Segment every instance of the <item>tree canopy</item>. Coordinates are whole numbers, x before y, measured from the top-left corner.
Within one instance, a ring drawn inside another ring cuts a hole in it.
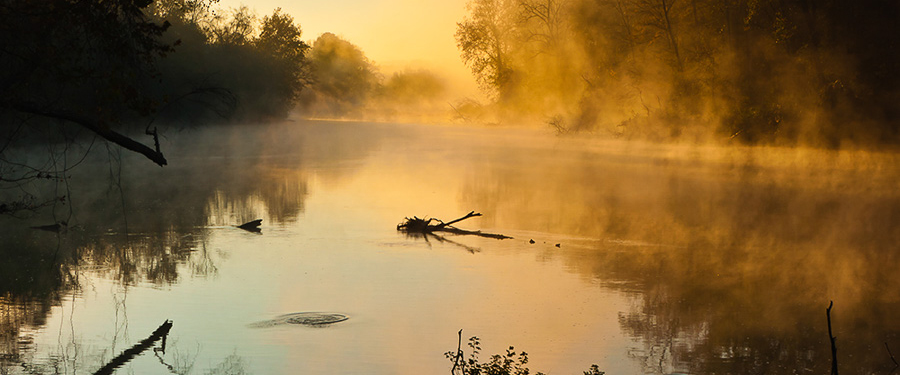
[[[864,145],[900,143],[900,112],[894,104],[900,95],[900,55],[898,49],[900,4],[881,0],[846,1],[742,0],[717,1],[707,0],[470,0],[467,15],[457,26],[456,38],[461,56],[485,91],[495,94],[499,105],[523,113],[552,118],[561,130],[600,130],[617,136],[662,139],[676,138],[734,140],[752,143],[805,144],[836,148],[845,143]]]
[[[3,67],[0,71],[0,114],[7,123],[4,129],[14,131],[6,137],[10,140],[25,126],[30,126],[36,121],[56,121],[84,128],[113,143],[142,154],[157,164],[165,166],[166,160],[158,148],[152,148],[119,133],[120,124],[133,118],[152,114],[158,104],[156,99],[146,94],[146,82],[155,77],[154,60],[172,51],[172,46],[163,43],[158,39],[169,26],[167,22],[154,22],[143,13],[148,1],[113,0],[100,2],[81,0],[51,0],[42,2],[10,1],[0,8],[0,45],[0,61]]]
[[[457,24],[457,30],[455,37],[463,60],[472,71],[477,81],[482,88],[492,93],[498,93],[503,100],[509,95],[515,71],[512,59],[515,37],[516,18],[514,14],[516,10],[516,3],[509,0],[474,0],[467,5],[470,13],[466,19]]]
[[[376,68],[359,47],[344,39],[332,33],[323,33],[313,43],[309,53],[309,62],[313,79],[314,96],[311,100],[322,110],[332,114],[343,115],[362,108],[366,101],[373,93],[380,80]]]

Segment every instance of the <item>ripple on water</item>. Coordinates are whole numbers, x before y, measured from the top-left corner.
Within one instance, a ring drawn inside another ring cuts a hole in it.
[[[274,319],[257,322],[247,325],[252,328],[264,328],[287,324],[293,324],[319,327],[347,320],[349,317],[343,314],[335,313],[311,312],[299,312],[279,316]]]

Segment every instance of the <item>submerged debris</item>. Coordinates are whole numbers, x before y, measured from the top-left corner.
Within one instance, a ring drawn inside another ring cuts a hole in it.
[[[511,239],[512,237],[499,234],[486,233],[479,231],[473,231],[461,229],[451,226],[453,224],[472,217],[481,216],[483,215],[472,211],[462,217],[445,223],[441,219],[431,218],[422,219],[415,216],[412,218],[407,217],[404,221],[397,225],[397,230],[409,233],[432,234],[435,232],[445,232],[463,235],[474,235],[484,237],[499,239]]]

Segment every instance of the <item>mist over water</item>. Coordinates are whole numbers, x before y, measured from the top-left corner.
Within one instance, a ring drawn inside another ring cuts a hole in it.
[[[545,131],[346,122],[300,121],[267,126],[235,126],[193,130],[165,141],[171,164],[164,169],[135,168],[146,161],[129,153],[111,161],[107,154],[96,154],[71,174],[68,204],[56,208],[57,217],[67,217],[68,230],[60,234],[27,228],[52,222],[53,217],[3,218],[3,258],[0,285],[0,366],[4,373],[91,373],[169,318],[174,321],[166,353],[144,353],[119,371],[165,372],[166,364],[186,373],[221,373],[227,367],[242,373],[332,373],[336,371],[380,373],[445,373],[451,365],[441,354],[456,348],[457,330],[482,339],[485,357],[512,345],[529,353],[531,370],[560,374],[579,373],[595,362],[606,373],[824,373],[831,367],[825,308],[834,300],[833,322],[842,372],[888,372],[893,365],[884,345],[900,349],[900,326],[892,315],[899,304],[896,243],[900,243],[897,155],[890,153],[761,147],[704,147],[551,136]],[[439,242],[397,233],[394,226],[409,215],[454,219],[474,210],[484,215],[456,224],[462,228],[509,235],[509,241],[458,235]],[[247,324],[303,311],[335,312],[350,319],[324,328],[282,326],[252,330]],[[234,227],[252,219],[263,219],[261,236]]]
[[[455,347],[470,337],[480,344],[482,365],[494,354],[526,355],[532,373],[579,374],[590,368],[612,374],[825,373],[832,364],[833,332],[841,372],[893,373],[898,367],[891,350],[900,351],[898,256],[900,201],[897,23],[900,5],[882,1],[470,0],[455,24],[427,25],[413,39],[408,31],[377,38],[386,43],[455,43],[461,60],[380,64],[365,53],[372,40],[348,39],[338,30],[305,33],[295,9],[258,13],[245,5],[226,10],[216,1],[19,1],[0,6],[1,45],[0,136],[0,374],[34,374],[142,373],[213,374],[447,373]],[[383,3],[386,13],[364,15],[396,30],[422,6]],[[456,232],[409,233],[409,217],[458,221]],[[459,78],[459,61],[472,73]]]

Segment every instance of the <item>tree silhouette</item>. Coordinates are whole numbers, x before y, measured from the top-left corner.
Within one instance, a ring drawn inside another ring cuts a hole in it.
[[[463,60],[472,71],[479,85],[487,91],[499,94],[500,101],[507,99],[511,94],[515,72],[512,58],[514,38],[516,6],[511,0],[473,0],[468,5],[470,13],[466,19],[458,23],[455,37]]]
[[[112,143],[141,154],[160,166],[168,163],[157,145],[150,147],[124,134],[125,124],[137,117],[150,115],[158,104],[156,99],[143,94],[147,80],[155,75],[154,60],[172,51],[171,46],[159,42],[159,37],[168,27],[168,23],[157,24],[148,19],[143,10],[151,2],[118,0],[100,2],[83,0],[53,0],[44,2],[18,1],[7,2],[0,10],[2,48],[0,58],[4,67],[0,73],[0,84],[3,88],[0,98],[0,116],[21,127],[32,125],[34,117],[84,128]],[[157,134],[151,129],[146,130],[156,140]]]

